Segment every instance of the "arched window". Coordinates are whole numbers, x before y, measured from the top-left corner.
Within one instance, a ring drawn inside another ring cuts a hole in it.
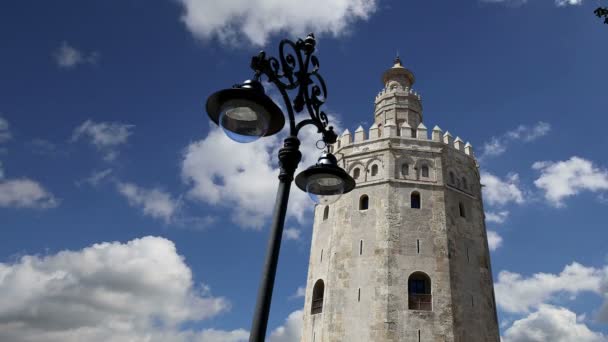
[[[411,310],[419,310],[432,311],[431,279],[425,273],[421,272],[414,272],[409,276],[408,281],[408,308]]]
[[[421,201],[420,194],[417,192],[412,192],[411,197],[411,208],[420,209],[421,205]]]
[[[380,122],[378,125],[378,137],[382,137],[382,125]]]
[[[409,164],[405,163],[403,165],[402,163],[401,170],[402,176],[408,176],[409,174]]]
[[[459,205],[459,211],[460,217],[466,217],[466,213],[465,208],[462,202],[460,202]]]
[[[374,164],[373,166],[372,164],[371,171],[371,176],[376,176],[378,172],[378,165]]]
[[[467,179],[464,176],[462,179],[462,184],[464,189],[468,189]]]
[[[317,314],[322,312],[323,308],[324,287],[324,283],[320,278],[315,284],[313,288],[313,292],[311,310],[311,314]]]
[[[359,168],[355,168],[353,171],[353,177],[354,179],[358,179],[360,175],[360,170]]]
[[[323,220],[327,220],[329,215],[329,206],[326,206],[324,209],[323,216]]]
[[[423,165],[421,168],[421,176],[427,178],[429,177],[429,167],[427,165]]]
[[[455,184],[455,178],[454,173],[450,171],[449,174],[449,180],[450,184]]]
[[[360,197],[359,206],[359,210],[367,210],[369,205],[369,199],[367,195],[363,195]]]

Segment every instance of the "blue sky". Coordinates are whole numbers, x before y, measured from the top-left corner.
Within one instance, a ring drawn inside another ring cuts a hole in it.
[[[465,1],[312,0],[304,2],[180,0],[170,1],[131,0],[118,2],[40,1],[4,1],[0,7],[0,152],[0,284],[0,310],[0,341],[106,341],[110,340],[243,341],[247,338],[265,248],[276,183],[276,151],[281,137],[271,137],[246,146],[233,144],[211,125],[203,108],[207,95],[250,77],[249,58],[263,48],[275,56],[280,38],[296,38],[314,30],[318,39],[318,55],[329,92],[326,109],[340,129],[369,128],[373,119],[373,99],[382,86],[379,78],[398,52],[405,66],[416,74],[415,88],[422,96],[426,126],[438,126],[472,143],[482,166],[487,223],[493,246],[492,261],[503,341],[608,341],[608,234],[605,228],[608,193],[606,71],[608,27],[592,14],[598,2],[573,0]],[[312,203],[294,187],[276,283],[269,327],[272,342],[297,340],[303,298],[298,289],[305,285],[311,234]],[[304,168],[316,158],[314,132],[303,132]]]

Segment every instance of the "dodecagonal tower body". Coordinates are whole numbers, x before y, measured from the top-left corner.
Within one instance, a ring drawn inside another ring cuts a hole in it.
[[[343,167],[356,179],[357,188],[329,206],[316,206],[304,311],[302,342],[372,342],[391,341],[432,342],[500,342],[478,167],[471,145],[436,127],[430,133],[422,122],[422,108],[420,96],[413,91],[414,76],[397,58],[393,67],[383,74],[384,89],[376,96],[374,120],[368,136],[361,126],[352,134],[346,129],[332,149]]]

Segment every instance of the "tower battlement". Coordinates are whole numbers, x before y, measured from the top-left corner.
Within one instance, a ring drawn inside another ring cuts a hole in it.
[[[417,97],[418,100],[421,100],[421,96],[420,94],[409,87],[404,87],[396,83],[393,87],[385,88],[376,95],[376,100],[388,94],[403,95],[405,96],[410,95]]]
[[[374,123],[366,132],[361,125],[355,131],[353,136],[347,128],[339,137],[337,141],[332,146],[332,151],[338,152],[346,147],[383,139],[401,139],[408,142],[424,141],[437,143],[444,146],[452,148],[474,159],[475,157],[472,144],[469,142],[465,142],[458,136],[454,139],[452,135],[449,131],[444,132],[436,125],[431,132],[430,138],[427,127],[421,122],[416,129],[416,135],[412,137],[412,129],[407,122],[403,122],[398,133],[397,128],[393,121],[388,121],[381,131],[377,123]]]

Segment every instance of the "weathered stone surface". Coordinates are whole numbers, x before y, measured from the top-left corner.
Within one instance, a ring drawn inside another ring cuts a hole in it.
[[[330,206],[328,219],[323,219],[324,206],[316,206],[304,312],[302,342],[334,341],[339,342],[402,341],[425,342],[499,342],[499,335],[490,265],[478,166],[472,154],[453,147],[450,135],[446,140],[439,139],[439,132],[434,130],[432,140],[422,140],[402,134],[397,136],[382,133],[370,134],[371,139],[345,143],[336,149],[343,157],[346,170],[352,175],[359,169],[356,189]],[[413,78],[400,78],[391,83],[391,73],[404,77],[410,74],[393,70],[385,75],[386,87],[376,99],[376,122],[380,133],[389,121],[403,128],[403,120],[418,128],[422,121],[421,104],[410,110],[406,101],[418,102],[418,96],[410,95]],[[408,277],[418,270],[431,278],[432,311],[408,310]],[[312,287],[320,278],[325,284],[322,313],[311,315]],[[420,193],[421,209],[410,208],[411,193]],[[368,210],[359,210],[359,200],[365,194],[369,199]],[[378,168],[376,175],[372,175],[373,164]],[[404,174],[403,164],[408,164],[408,173]],[[423,174],[422,167],[428,167],[428,175]]]

